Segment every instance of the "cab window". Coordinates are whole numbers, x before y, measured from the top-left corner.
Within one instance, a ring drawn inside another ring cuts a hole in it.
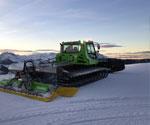
[[[79,52],[81,48],[81,46],[80,45],[76,45],[72,44],[74,45],[63,45],[62,52],[72,53],[73,52]]]

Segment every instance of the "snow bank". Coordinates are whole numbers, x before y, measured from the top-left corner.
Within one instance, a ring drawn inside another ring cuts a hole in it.
[[[128,65],[124,71],[119,72],[109,75],[106,79],[98,81],[92,84],[87,85],[80,88],[78,93],[75,97],[69,98],[65,98],[61,97],[52,102],[47,103],[31,100],[26,98],[8,94],[4,93],[0,93],[0,125],[34,125],[32,124],[41,125],[70,125],[74,124],[79,125],[148,125],[150,116],[150,77],[149,79],[150,73],[150,64],[135,64],[133,65]]]

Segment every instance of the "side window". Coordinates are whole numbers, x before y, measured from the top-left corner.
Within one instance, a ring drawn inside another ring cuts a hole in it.
[[[65,52],[69,46],[68,45],[64,45],[63,50],[63,52]]]
[[[73,45],[73,48],[74,52],[79,52],[81,48],[81,46],[79,45]]]

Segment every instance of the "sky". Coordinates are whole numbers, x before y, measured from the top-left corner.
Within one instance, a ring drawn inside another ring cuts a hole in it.
[[[105,43],[117,46],[101,48],[103,52],[117,53],[134,52],[139,52],[146,51],[150,50],[150,0],[0,0],[0,49],[34,50],[41,49],[54,49],[59,50],[59,43],[63,41],[84,40],[93,40],[102,44]]]

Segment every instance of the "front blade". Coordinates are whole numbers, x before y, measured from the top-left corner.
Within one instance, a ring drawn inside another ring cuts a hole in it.
[[[19,90],[14,90],[12,86],[12,88],[9,88],[3,87],[9,83],[9,81],[0,81],[0,90],[1,92],[5,92],[11,94],[13,94],[25,97],[36,100],[47,102],[52,101],[59,96],[70,97],[74,96],[77,93],[78,89],[79,88],[71,87],[63,87],[59,86],[56,88],[53,87],[53,85],[48,86],[50,87],[48,93],[50,93],[50,95],[46,96],[48,95],[44,96],[45,95],[41,96],[34,94],[32,94],[32,92],[25,91]],[[48,85],[43,84],[35,82],[33,82],[32,85],[32,90],[37,92],[41,92],[40,93],[45,91],[45,92],[47,91],[47,87]]]
[[[71,97],[75,95],[78,91],[78,88],[74,87],[63,87],[59,86],[56,90],[56,93],[60,96]]]
[[[47,102],[52,101],[59,95],[55,92],[56,91],[52,92],[52,94],[47,97],[38,96],[23,92],[21,92],[9,89],[1,88],[0,86],[0,91],[3,92],[10,93],[8,94],[13,94],[25,97],[36,100],[41,101]]]

